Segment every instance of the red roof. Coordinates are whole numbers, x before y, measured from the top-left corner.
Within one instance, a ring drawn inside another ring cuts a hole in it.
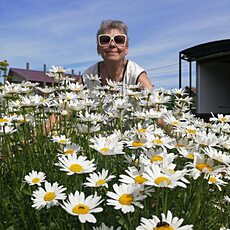
[[[27,70],[26,69],[14,68],[10,68],[9,72],[9,76],[15,77],[15,74],[20,76],[22,79],[23,80],[27,80],[33,82],[44,82],[44,71],[33,70],[29,70],[28,73],[28,79],[26,79]],[[51,78],[46,75],[45,82],[50,83],[54,82],[53,81]],[[75,78],[79,77],[78,75],[74,75]]]

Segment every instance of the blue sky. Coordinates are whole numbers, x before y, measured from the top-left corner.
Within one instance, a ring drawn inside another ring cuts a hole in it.
[[[178,86],[178,57],[179,51],[203,43],[216,40],[229,39],[230,35],[229,25],[230,21],[230,0],[118,0],[114,1],[102,0],[14,0],[0,0],[0,60],[6,59],[10,63],[10,67],[21,68],[25,68],[26,62],[30,62],[30,69],[41,70],[44,63],[48,67],[52,65],[61,65],[67,68],[73,69],[77,72],[82,72],[89,66],[97,61],[101,60],[96,51],[96,33],[102,20],[111,19],[116,19],[123,20],[129,26],[129,53],[127,58],[133,60],[146,69],[150,78],[156,87],[173,88]],[[182,86],[187,85],[187,75],[188,63],[183,62],[184,78],[182,82]]]

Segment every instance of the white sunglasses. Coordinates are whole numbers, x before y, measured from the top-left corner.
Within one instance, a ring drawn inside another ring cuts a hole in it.
[[[107,34],[102,34],[98,36],[98,44],[103,47],[108,46],[109,46],[112,41],[114,41],[114,43],[118,46],[125,46],[127,40],[127,36],[124,34],[119,34],[112,36],[111,36]]]

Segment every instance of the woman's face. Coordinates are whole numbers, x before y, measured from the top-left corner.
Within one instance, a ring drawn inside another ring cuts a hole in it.
[[[128,53],[127,39],[126,38],[126,43],[123,45],[118,45],[114,42],[113,38],[110,43],[106,46],[100,46],[98,43],[98,52],[102,57],[104,60],[111,61],[116,61],[123,60],[124,58]],[[116,29],[113,29],[106,31],[104,34],[114,37],[116,35],[123,34],[120,30]]]

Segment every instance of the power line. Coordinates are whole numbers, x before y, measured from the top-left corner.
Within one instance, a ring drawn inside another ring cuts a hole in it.
[[[166,65],[153,68],[146,70],[148,71],[152,71],[165,68],[173,66],[177,66],[180,64],[176,63],[174,63],[172,64]]]
[[[163,66],[161,66],[154,68],[149,69],[146,71],[151,71],[155,70],[169,67],[178,65],[178,63],[174,63],[176,64],[171,64]]]

